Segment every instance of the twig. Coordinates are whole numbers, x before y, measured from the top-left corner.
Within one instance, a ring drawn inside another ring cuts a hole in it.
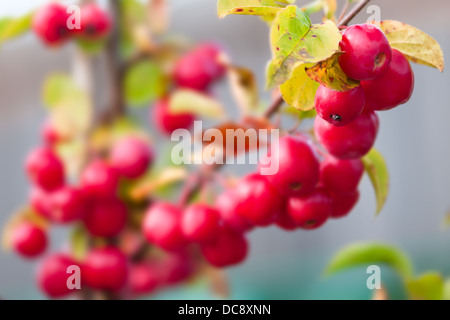
[[[284,101],[280,93],[274,100],[265,113],[264,112],[264,117],[269,119],[270,118],[275,114],[276,114],[282,105],[283,105]]]
[[[343,7],[337,23],[339,24],[342,20],[347,12],[349,8],[350,2],[351,1],[347,0],[346,1]]]
[[[347,25],[359,12],[372,0],[363,0],[355,6],[338,24],[338,28],[339,26],[343,26]]]

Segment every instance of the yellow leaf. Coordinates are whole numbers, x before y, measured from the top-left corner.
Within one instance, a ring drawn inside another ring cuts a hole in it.
[[[228,69],[228,75],[232,93],[236,101],[243,111],[247,111],[256,109],[259,103],[258,87],[256,81],[255,77],[252,71],[248,69],[234,66],[230,66]]]
[[[176,113],[193,113],[200,116],[205,116],[205,117],[218,119],[222,118],[225,114],[223,106],[216,100],[204,94],[197,92],[193,90],[182,89],[174,92],[171,96],[169,104],[169,108],[171,112]]]

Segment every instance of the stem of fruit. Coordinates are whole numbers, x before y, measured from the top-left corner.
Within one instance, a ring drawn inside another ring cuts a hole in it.
[[[371,0],[363,0],[354,7],[338,24],[338,27],[347,25]]]
[[[347,12],[348,8],[349,9],[350,2],[351,1],[347,0],[346,1],[343,7],[340,15],[337,21],[338,25],[342,20]]]

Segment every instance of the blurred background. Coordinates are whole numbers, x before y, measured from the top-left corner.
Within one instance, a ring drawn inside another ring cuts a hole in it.
[[[381,115],[381,129],[376,146],[385,157],[391,174],[391,188],[388,201],[379,217],[374,218],[375,200],[369,180],[365,177],[361,187],[361,201],[348,218],[328,223],[318,231],[289,233],[275,228],[260,229],[250,234],[251,254],[245,263],[227,270],[231,286],[231,298],[250,299],[368,299],[374,293],[367,289],[365,268],[358,268],[330,278],[323,278],[323,271],[332,255],[340,248],[353,242],[377,240],[398,246],[410,255],[416,267],[416,272],[433,269],[442,271],[445,276],[450,275],[450,231],[442,227],[445,216],[450,209],[450,125],[450,104],[447,90],[450,86],[450,74],[446,72],[442,74],[431,68],[415,65],[416,87],[412,100],[408,104]],[[0,50],[0,227],[4,226],[9,217],[25,200],[30,189],[22,166],[24,159],[30,149],[39,144],[39,132],[46,115],[41,102],[42,80],[53,71],[71,71],[75,45],[69,44],[58,50],[47,50],[33,35],[29,35],[4,44]],[[257,76],[261,94],[267,102],[271,95],[263,90],[265,66],[270,57],[267,26],[257,17],[230,16],[220,21],[216,16],[216,0],[171,0],[171,16],[170,33],[182,35],[193,41],[214,40],[224,44],[235,64],[249,67]],[[414,26],[433,36],[441,45],[445,53],[450,52],[450,2],[445,0],[375,0],[371,2],[381,8],[382,19],[398,20]],[[7,299],[43,299],[34,282],[34,271],[38,262],[29,262],[11,253],[0,251],[0,297]],[[182,288],[165,291],[154,298],[182,299],[212,298],[206,284],[200,281]],[[40,0],[0,1],[0,17],[22,15],[46,2]],[[387,268],[382,268],[382,280],[393,298],[404,298],[398,277]],[[52,248],[63,248],[67,230],[59,228],[51,233]],[[213,89],[224,105],[232,103],[226,85],[222,84]],[[96,65],[95,78],[98,97],[102,100],[102,65]],[[243,166],[235,166],[225,171],[242,173],[249,169]],[[142,116],[152,133],[148,110],[142,109]],[[364,22],[368,15],[363,11],[354,22]],[[298,1],[299,5],[308,1]]]

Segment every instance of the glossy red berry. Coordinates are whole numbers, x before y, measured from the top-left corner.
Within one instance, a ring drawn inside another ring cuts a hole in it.
[[[129,282],[130,289],[132,294],[139,296],[150,294],[157,290],[161,284],[161,268],[159,264],[149,261],[132,265],[130,269]]]
[[[48,45],[53,46],[61,44],[70,37],[70,33],[67,24],[69,17],[65,6],[55,2],[51,2],[37,10],[37,11],[34,15],[32,25],[33,30],[42,41]]]
[[[184,247],[186,242],[181,229],[181,218],[182,212],[180,208],[170,203],[161,202],[152,205],[146,213],[142,226],[144,235],[149,242],[168,251],[175,251]]]
[[[236,193],[238,196],[238,204],[236,208],[236,213],[251,223],[256,226],[267,226],[275,222],[278,216],[284,209],[284,197],[269,183],[267,178],[259,174],[252,174],[243,178],[236,187]]]
[[[32,151],[28,156],[26,160],[26,169],[28,176],[33,183],[44,190],[49,191],[53,191],[59,188],[63,185],[65,180],[64,165],[58,156],[49,148],[43,146]]]
[[[318,90],[315,97],[315,107],[318,115],[330,123],[338,127],[347,125],[358,117],[363,111],[365,104],[365,96],[364,91],[361,86],[359,86],[348,91],[342,92],[332,90],[322,85],[321,85]]]
[[[184,236],[188,241],[201,243],[210,241],[214,239],[220,227],[220,223],[219,212],[215,209],[209,206],[202,204],[195,204],[186,208],[183,212],[181,218],[181,228]]]
[[[80,19],[81,29],[77,31],[75,28],[75,33],[87,39],[92,40],[96,40],[104,37],[108,35],[112,28],[112,19],[108,13],[96,4],[91,4],[85,6],[81,8],[81,15]]]
[[[341,218],[347,216],[356,205],[359,199],[360,195],[359,190],[348,192],[342,193],[344,192],[330,192],[333,200],[333,209],[331,214],[331,218]]]
[[[96,160],[87,166],[82,174],[81,181],[81,185],[86,195],[100,198],[104,197],[108,198],[116,194],[118,186],[119,180],[119,176],[116,169],[114,168],[108,163],[103,160]]]
[[[412,95],[414,88],[414,84],[415,80],[413,71],[409,62],[402,53],[394,49],[392,52],[392,61],[386,72],[378,78],[374,80],[361,82],[361,85],[364,89],[367,99],[368,108],[379,111],[389,110],[397,106],[408,102]]]
[[[46,145],[50,147],[53,146],[59,142],[63,141],[64,139],[61,134],[57,131],[54,125],[50,122],[46,122],[42,128],[41,134],[42,138]]]
[[[297,224],[288,213],[287,211],[283,211],[279,216],[276,222],[276,225],[283,229],[287,231],[293,231],[299,228]]]
[[[337,192],[351,192],[356,190],[363,175],[364,171],[364,167],[361,159],[340,160],[329,155],[321,162],[320,181],[325,187]]]
[[[371,24],[352,25],[344,30],[340,47],[344,53],[339,58],[339,63],[343,71],[351,78],[358,80],[372,80],[382,75],[387,70],[392,58],[392,51],[387,38],[379,28]]]
[[[166,99],[162,99],[156,102],[152,109],[152,113],[151,117],[157,128],[163,133],[169,135],[177,129],[189,129],[193,126],[195,119],[195,115],[188,113],[174,113],[170,112],[169,107],[169,101],[166,97]]]
[[[94,289],[102,290],[119,291],[125,286],[128,280],[129,272],[129,268],[127,258],[121,251],[114,247],[105,247],[101,248],[97,248],[90,251],[86,257],[82,267],[81,274],[83,282],[90,287]]]
[[[99,237],[113,237],[119,234],[125,226],[127,219],[127,209],[124,203],[116,197],[112,196],[113,197],[92,200],[88,211],[84,218],[84,224],[91,235]]]
[[[81,219],[84,215],[86,213],[87,207],[83,193],[79,190],[68,186],[66,186],[59,189],[50,195],[51,199],[51,211],[49,215],[50,219],[54,222],[63,224],[72,222]]]
[[[318,188],[307,195],[302,196],[290,197],[287,204],[287,210],[290,216],[301,229],[316,229],[322,226],[329,218],[332,212],[332,199],[330,194],[325,188]]]
[[[226,67],[222,61],[220,61],[221,56],[224,51],[222,47],[215,43],[205,43],[200,45],[196,48],[195,53],[202,57],[205,65],[208,64],[208,68],[211,75],[212,79],[216,80],[223,76],[226,71]]]
[[[314,131],[318,140],[330,154],[339,159],[351,159],[360,158],[367,154],[374,145],[378,131],[378,116],[374,113],[362,113],[359,117],[345,127],[337,127],[331,124],[319,117],[316,117],[314,125]]]
[[[37,275],[38,283],[41,290],[48,296],[52,298],[61,298],[70,294],[74,291],[68,288],[67,281],[71,275],[68,271],[68,268],[72,266],[77,266],[77,263],[73,259],[66,255],[62,254],[54,254],[54,255],[47,257],[40,266]]]
[[[267,180],[281,193],[286,196],[305,194],[313,190],[319,179],[319,162],[316,154],[311,145],[303,137],[297,136],[285,136],[279,139],[278,147],[275,147],[276,152],[269,155],[271,165],[260,164],[260,173],[263,174],[263,168],[271,167],[277,167],[274,164],[278,163],[278,169],[275,173],[266,175]]]
[[[161,270],[162,270],[160,279],[165,286],[170,286],[179,284],[187,279],[194,274],[195,270],[195,266],[192,260],[187,253],[176,253],[174,254],[170,254],[163,258],[160,263]]]
[[[136,137],[126,137],[117,142],[111,151],[110,160],[111,165],[116,169],[118,173],[127,178],[131,179],[135,179],[145,174],[154,159],[154,152],[148,143]]]
[[[33,187],[30,193],[30,203],[31,207],[35,212],[41,216],[46,218],[51,219],[52,205],[52,200],[51,193],[46,192],[43,190],[37,187]]]
[[[251,230],[254,226],[246,219],[237,213],[237,207],[240,201],[237,192],[233,189],[228,189],[219,196],[216,201],[216,207],[224,224],[235,231],[240,232],[245,232]]]
[[[48,242],[46,232],[40,227],[32,223],[28,222],[23,222],[14,228],[12,235],[12,244],[16,252],[27,258],[33,258],[40,255],[44,252],[47,247]]]
[[[248,251],[248,243],[245,237],[242,233],[235,232],[228,228],[222,228],[213,242],[209,242],[201,246],[201,251],[206,260],[212,265],[216,267],[225,267],[241,263],[247,257]]]

